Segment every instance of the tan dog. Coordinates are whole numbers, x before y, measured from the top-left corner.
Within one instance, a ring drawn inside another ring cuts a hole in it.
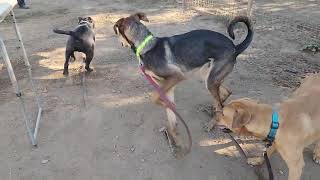
[[[320,75],[310,75],[305,79],[301,87],[294,92],[291,98],[281,103],[277,110],[279,114],[279,127],[273,144],[267,151],[268,156],[270,156],[274,150],[277,150],[285,161],[289,169],[289,180],[299,180],[301,176],[304,165],[303,152],[304,148],[315,142],[316,144],[313,157],[315,162],[319,164],[320,160],[320,108],[319,104],[320,100]],[[239,99],[233,101],[223,108],[223,116],[217,121],[218,125],[222,125],[228,127],[234,132],[241,135],[252,135],[262,139],[266,138],[270,130],[272,119],[272,106],[265,104],[261,104],[256,101],[248,99]],[[263,163],[263,159],[259,162]]]

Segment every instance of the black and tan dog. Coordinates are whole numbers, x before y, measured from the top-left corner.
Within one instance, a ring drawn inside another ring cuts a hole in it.
[[[74,30],[70,31],[66,31],[55,29],[53,30],[55,33],[68,35],[70,36],[67,42],[65,56],[65,61],[63,74],[68,76],[68,67],[70,59],[71,57],[75,61],[75,57],[74,53],[75,51],[84,53],[86,55],[85,64],[85,69],[89,72],[93,70],[90,68],[90,64],[94,56],[95,36],[95,34],[93,30],[95,25],[93,19],[90,17],[79,17],[78,20],[78,24],[79,24]]]
[[[230,24],[228,28],[228,33],[233,40],[234,36],[233,30],[236,23],[241,22],[245,23],[248,29],[248,33],[244,41],[237,46],[227,37],[217,32],[206,30],[195,30],[186,33],[169,37],[153,37],[145,47],[141,50],[140,57],[146,69],[158,83],[170,99],[174,102],[174,87],[180,82],[186,79],[186,73],[197,68],[200,68],[206,65],[210,67],[205,80],[207,88],[214,98],[214,105],[217,117],[221,114],[223,101],[232,93],[225,88],[221,84],[223,80],[232,70],[236,62],[236,57],[246,49],[252,41],[253,31],[248,17],[236,17]],[[146,39],[146,37],[152,34],[140,21],[144,21],[148,22],[148,19],[144,13],[137,13],[128,17],[119,19],[114,26],[114,32],[118,35],[123,46],[130,47],[134,50]],[[167,109],[169,125],[169,132],[177,146],[181,145],[177,136],[176,128],[177,124],[175,116],[172,112]],[[158,93],[153,93],[153,99],[156,103],[164,105],[160,100]],[[211,129],[215,121],[212,120],[209,127]]]

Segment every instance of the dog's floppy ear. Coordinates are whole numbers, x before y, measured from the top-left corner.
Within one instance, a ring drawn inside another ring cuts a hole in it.
[[[146,22],[150,22],[149,21],[145,13],[141,12],[139,12],[131,16],[133,17],[137,20],[140,21],[141,20]]]
[[[235,111],[233,117],[232,127],[233,129],[240,128],[244,126],[249,123],[252,117],[252,115],[249,111],[248,108],[245,104],[238,102],[236,104],[235,102],[233,109],[234,107]]]
[[[78,17],[78,23],[79,23],[84,19],[82,17]]]
[[[95,28],[95,24],[93,19],[89,16],[88,18],[87,16],[87,19],[92,25],[93,30]]]
[[[125,18],[122,18],[118,20],[115,24],[113,28],[116,35],[120,34],[119,33],[119,28],[122,23],[124,19]]]

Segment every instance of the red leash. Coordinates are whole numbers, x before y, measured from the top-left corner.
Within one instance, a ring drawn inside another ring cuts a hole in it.
[[[143,64],[139,64],[141,65],[139,66],[142,73],[145,77],[146,79],[154,88],[159,94],[160,95],[160,99],[167,105],[167,109],[168,107],[178,118],[181,121],[185,128],[187,132],[188,136],[188,143],[187,152],[185,153],[189,153],[191,151],[192,143],[192,139],[190,131],[186,123],[178,112],[177,113],[176,107],[174,103],[170,101],[166,95],[160,87],[152,78],[152,77],[145,72],[145,68]]]

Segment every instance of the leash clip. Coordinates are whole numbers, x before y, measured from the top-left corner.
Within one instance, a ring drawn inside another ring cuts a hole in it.
[[[271,147],[273,143],[274,142],[269,139],[266,139],[265,142],[265,147],[266,149],[270,147],[270,145]]]

